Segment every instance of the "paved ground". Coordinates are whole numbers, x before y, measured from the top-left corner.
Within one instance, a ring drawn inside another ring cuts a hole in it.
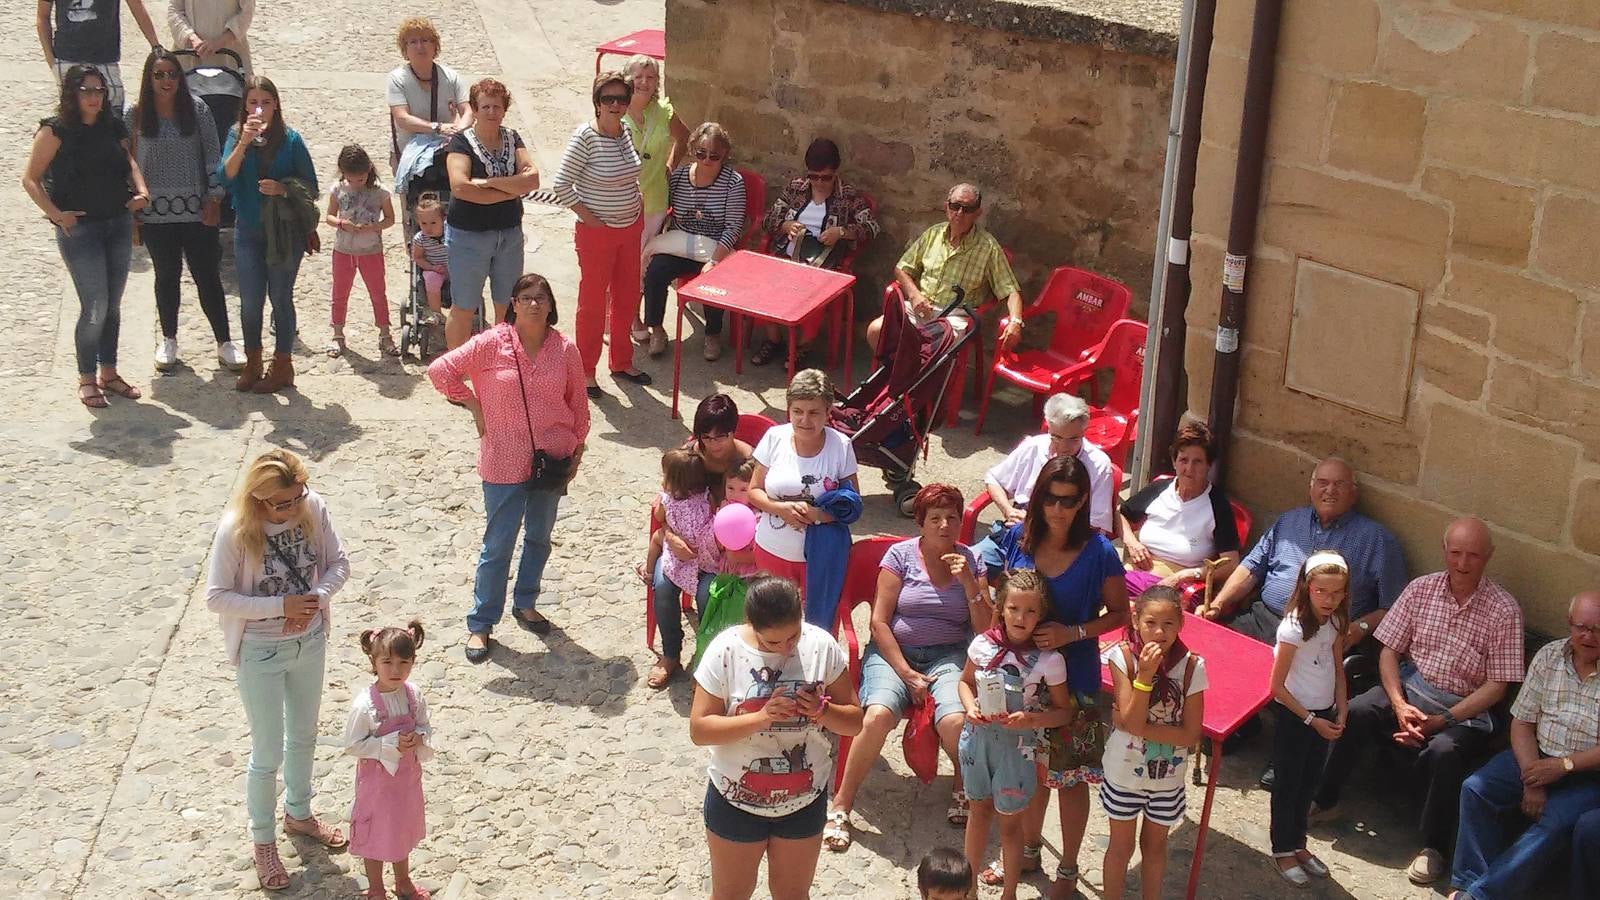
[[[640,590],[630,573],[642,549],[643,500],[656,488],[656,450],[680,439],[660,389],[616,388],[597,408],[591,453],[563,512],[544,608],[561,627],[545,642],[511,629],[491,665],[467,666],[459,642],[482,515],[470,423],[431,391],[416,364],[378,359],[363,300],[353,299],[348,358],[326,361],[327,258],[310,260],[300,276],[300,389],[281,397],[238,396],[215,366],[193,296],[186,300],[181,344],[190,367],[156,377],[149,359],[156,337],[148,262],[138,254],[124,307],[123,370],[149,397],[92,415],[73,399],[71,331],[78,307],[43,220],[16,187],[25,145],[54,96],[32,40],[31,4],[9,3],[0,14],[0,67],[13,96],[0,112],[0,132],[14,152],[0,155],[0,321],[0,422],[0,497],[12,521],[0,534],[4,628],[0,630],[0,891],[16,897],[255,896],[241,801],[248,737],[212,616],[202,602],[204,560],[216,519],[246,460],[274,445],[304,453],[349,546],[354,575],[338,599],[316,776],[318,812],[337,817],[349,804],[353,765],[336,750],[348,699],[369,680],[353,636],[359,627],[421,616],[431,631],[415,676],[431,702],[442,751],[427,773],[431,835],[412,859],[423,883],[457,897],[704,897],[708,872],[698,814],[705,754],[686,739],[687,684],[656,695],[641,683],[651,657],[642,645]],[[584,111],[594,43],[662,20],[661,5],[650,0],[425,2],[405,4],[441,23],[447,62],[474,76],[496,74],[514,88],[514,118],[548,172],[570,127]],[[383,74],[396,63],[389,30],[401,12],[377,0],[286,0],[260,6],[252,36],[258,68],[278,80],[290,122],[305,134],[325,180],[340,145],[354,139],[378,154],[388,138],[380,96]],[[961,840],[941,819],[949,785],[921,789],[890,744],[858,807],[859,844],[845,856],[824,856],[816,896],[911,897],[910,869],[929,847]],[[1225,765],[1201,895],[1259,898],[1283,894],[1265,856],[1266,796],[1252,788],[1261,750]],[[1400,876],[1414,839],[1405,825],[1383,817],[1318,836],[1314,846],[1337,870],[1316,896],[1420,897]],[[988,440],[957,429],[935,438],[927,475],[970,487],[1013,438],[1032,428],[1021,396],[1001,404]],[[568,318],[577,282],[568,215],[530,209],[528,267],[550,277]],[[772,412],[783,396],[776,372],[756,369],[734,386],[729,363],[708,367],[688,354],[688,406],[717,387],[733,393],[743,410]],[[360,864],[285,841],[295,897],[347,896],[358,890]],[[903,530],[876,477],[867,476],[868,530]],[[1167,896],[1177,896],[1196,832],[1192,820],[1177,831]],[[1096,812],[1085,857],[1086,893],[1095,893],[1105,820]],[[398,248],[391,238],[391,290],[399,290]],[[668,365],[644,364],[666,383]],[[125,46],[141,46],[127,21]]]

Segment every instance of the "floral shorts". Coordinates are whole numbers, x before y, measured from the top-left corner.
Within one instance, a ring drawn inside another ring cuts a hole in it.
[[[1096,694],[1073,691],[1071,695],[1076,711],[1071,721],[1065,726],[1046,730],[1038,758],[1046,762],[1043,786],[1050,790],[1068,789],[1081,785],[1097,785],[1103,782],[1102,756],[1109,731]]]

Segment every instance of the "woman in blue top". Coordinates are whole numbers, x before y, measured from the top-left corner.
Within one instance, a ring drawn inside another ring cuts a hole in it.
[[[303,180],[311,198],[319,197],[313,162],[300,134],[285,126],[278,90],[270,80],[257,74],[247,78],[238,123],[231,129],[223,150],[222,181],[228,190],[236,217],[234,240],[246,358],[245,367],[235,384],[237,390],[268,394],[293,385],[292,350],[297,328],[293,291],[302,253],[290,254],[287,262],[270,264],[263,198],[286,196],[285,179]],[[270,370],[263,378],[263,311],[270,296],[276,347]],[[320,242],[314,227],[305,236],[305,254],[320,250]]]
[[[1098,763],[1108,733],[1096,700],[1101,683],[1098,635],[1124,628],[1129,615],[1123,565],[1109,540],[1089,523],[1090,475],[1075,455],[1054,456],[1040,469],[1024,521],[1008,528],[998,543],[1006,566],[989,570],[991,584],[1010,570],[1033,569],[1046,579],[1051,618],[1034,632],[1040,649],[1059,649],[1068,664],[1068,687],[1080,711],[1066,727],[1049,730],[1050,760],[1043,789],[1036,792],[1024,819],[1024,869],[1031,872],[1039,867],[1044,819],[1051,787],[1060,792],[1062,856],[1050,897],[1073,897],[1078,874],[1076,859],[1086,829],[1090,803],[1088,784],[1100,782]],[[998,861],[979,875],[986,884],[1003,883]]]

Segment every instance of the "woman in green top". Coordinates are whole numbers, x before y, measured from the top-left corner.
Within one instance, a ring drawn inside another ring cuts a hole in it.
[[[649,260],[643,257],[643,248],[659,232],[667,214],[668,204],[667,176],[684,155],[689,135],[686,125],[676,114],[670,99],[660,95],[660,72],[657,60],[641,54],[629,57],[622,71],[633,87],[630,105],[623,122],[643,162],[639,177],[639,186],[643,197],[644,217],[641,245],[641,272]],[[631,330],[631,338],[637,343],[645,343],[650,333],[636,315]]]

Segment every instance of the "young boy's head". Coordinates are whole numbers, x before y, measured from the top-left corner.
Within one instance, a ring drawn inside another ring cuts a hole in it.
[[[967,900],[973,889],[973,872],[965,856],[957,850],[946,847],[932,849],[922,860],[917,871],[919,892],[923,900]]]

